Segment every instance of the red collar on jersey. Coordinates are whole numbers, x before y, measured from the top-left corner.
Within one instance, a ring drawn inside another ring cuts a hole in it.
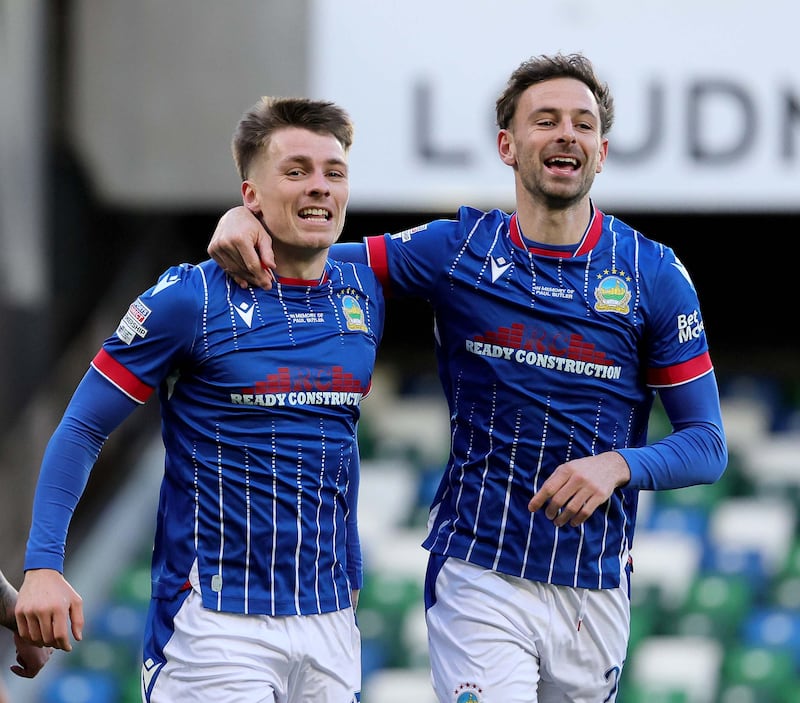
[[[276,280],[282,285],[302,286],[309,287],[318,287],[328,282],[329,276],[327,268],[319,279],[302,279],[276,276]]]
[[[574,249],[557,249],[535,244],[525,239],[519,227],[516,212],[512,214],[509,225],[511,240],[517,246],[538,255],[566,258],[570,258],[583,255],[592,250],[599,240],[602,232],[603,213],[593,206],[590,221],[582,238]]]

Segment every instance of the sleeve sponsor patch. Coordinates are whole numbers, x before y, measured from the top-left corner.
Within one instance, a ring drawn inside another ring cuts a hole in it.
[[[137,298],[131,305],[121,320],[116,331],[117,337],[126,344],[130,344],[137,336],[143,338],[145,337],[148,331],[144,324],[151,312],[150,308],[143,304],[141,299]]]

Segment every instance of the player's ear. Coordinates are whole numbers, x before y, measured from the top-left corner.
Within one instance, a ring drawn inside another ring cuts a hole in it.
[[[251,181],[246,180],[241,183],[241,188],[243,203],[246,207],[252,211],[260,211],[260,200],[257,189]]]
[[[498,132],[497,141],[497,146],[499,155],[503,163],[512,167],[516,166],[517,162],[513,137],[510,131],[506,129],[502,129]]]
[[[601,143],[598,162],[596,168],[596,173],[600,173],[602,171],[608,152],[608,139],[603,139]]]

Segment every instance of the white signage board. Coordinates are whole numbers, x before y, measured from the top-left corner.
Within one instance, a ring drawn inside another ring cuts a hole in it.
[[[605,170],[595,179],[594,198],[606,209],[669,211],[800,211],[800,5],[790,0],[664,0],[506,0],[500,3],[471,0],[314,0],[310,14],[311,95],[336,101],[350,111],[357,127],[351,162],[351,209],[449,211],[461,204],[513,208],[513,174],[497,158],[494,103],[512,70],[523,60],[538,53],[585,52],[608,83],[616,100],[616,122],[610,134],[610,154]]]

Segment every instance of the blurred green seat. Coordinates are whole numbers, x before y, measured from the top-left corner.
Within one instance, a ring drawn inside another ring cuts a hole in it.
[[[628,703],[628,694],[637,703],[657,701],[683,701],[683,695],[688,703],[710,702],[717,690],[721,665],[724,655],[723,648],[718,641],[708,637],[660,635],[646,638],[627,657],[621,680],[620,691],[626,691],[625,701]]]
[[[722,686],[716,699],[716,703],[785,703],[775,697],[772,692],[763,690],[757,686],[744,684],[726,685]]]
[[[800,577],[800,537],[795,537],[795,538],[781,566],[779,575],[785,577],[793,576]]]
[[[722,663],[720,690],[720,703],[735,703],[722,698],[729,697],[738,689],[741,695],[748,691],[758,696],[753,703],[790,703],[791,699],[786,697],[792,692],[797,693],[799,683],[791,653],[785,650],[740,645],[728,648]]]
[[[719,480],[711,484],[704,484],[669,490],[654,491],[654,501],[657,506],[666,507],[672,506],[690,508],[700,508],[710,512],[726,498],[752,494],[752,486],[742,465],[741,459],[735,452],[731,451],[728,464],[725,471]]]
[[[150,562],[137,561],[122,572],[114,582],[110,599],[119,602],[142,606],[146,610],[149,605],[151,592],[151,581]]]
[[[664,508],[669,507],[698,508],[707,511],[713,510],[716,505],[731,495],[728,484],[723,475],[721,479],[713,484],[689,486],[682,488],[667,490],[655,491],[654,501],[657,506]]]
[[[672,629],[672,634],[706,636],[730,642],[736,635],[753,601],[753,593],[749,580],[744,576],[733,574],[701,573],[692,583],[684,601],[668,621]]]
[[[629,654],[635,650],[641,641],[652,635],[662,634],[660,629],[662,612],[656,601],[648,600],[637,603],[631,603],[631,617],[628,649]]]
[[[393,613],[405,614],[412,607],[421,601],[423,597],[423,583],[412,576],[404,576],[374,571],[369,571],[365,574],[363,587],[360,593],[358,611],[362,608],[374,608],[388,614]]]
[[[120,678],[121,692],[121,699],[120,703],[141,703],[142,699],[141,690],[141,668]]]
[[[800,574],[783,574],[773,578],[770,587],[770,600],[772,604],[780,608],[798,611],[800,611]]]
[[[75,647],[68,657],[63,657],[61,661],[64,668],[69,674],[80,675],[84,673],[88,675],[93,673],[106,674],[118,682],[132,672],[139,672],[141,668],[141,655],[130,647],[127,643],[118,641],[86,637],[79,645]]]
[[[800,611],[800,539],[796,536],[778,572],[771,581],[769,593],[771,603],[777,607],[791,610]]]
[[[676,687],[667,687],[651,684],[635,684],[627,685],[623,683],[617,698],[617,703],[690,703],[690,698],[688,692]]]
[[[410,665],[412,657],[403,636],[404,625],[407,617],[423,600],[423,584],[421,580],[411,576],[404,576],[374,571],[365,572],[363,588],[360,593],[357,611],[357,618],[363,640],[374,643],[379,643],[386,657],[385,665],[391,667],[404,667]]]

